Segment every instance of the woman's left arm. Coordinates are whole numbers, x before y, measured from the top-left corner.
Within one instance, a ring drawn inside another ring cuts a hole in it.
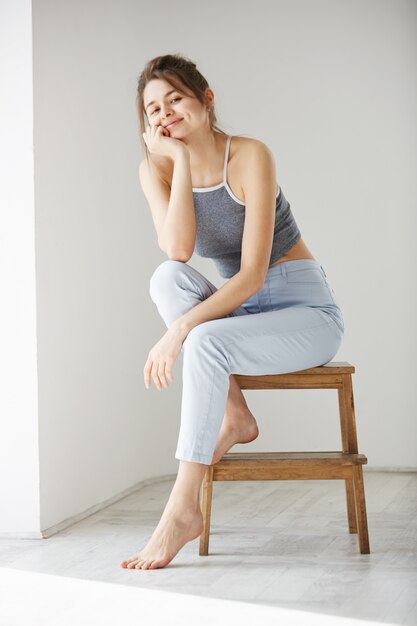
[[[181,348],[183,341],[194,327],[206,321],[222,318],[238,307],[263,286],[270,259],[274,232],[277,188],[274,157],[268,147],[258,140],[252,140],[242,150],[242,163],[241,167],[245,205],[245,219],[243,232],[240,270],[214,293],[173,322],[166,333],[150,352],[144,369],[145,385],[149,387],[151,374],[159,390],[161,385],[168,386],[167,378],[172,379],[172,365]]]
[[[188,334],[192,328],[203,322],[223,317],[238,307],[252,295],[262,288],[269,265],[274,232],[276,204],[276,193],[277,187],[274,158],[268,147],[258,140],[252,140],[245,148],[242,158],[242,175],[245,206],[245,218],[242,242],[241,263],[240,270],[212,295],[194,307],[174,322]]]

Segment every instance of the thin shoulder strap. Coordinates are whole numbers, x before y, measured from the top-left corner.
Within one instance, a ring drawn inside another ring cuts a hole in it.
[[[227,165],[228,161],[230,144],[232,136],[230,134],[227,139],[226,146],[224,162],[223,178],[223,182],[226,183],[227,181],[226,177],[227,175]]]

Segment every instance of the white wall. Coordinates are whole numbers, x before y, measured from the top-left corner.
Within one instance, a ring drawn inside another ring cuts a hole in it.
[[[35,538],[39,533],[39,480],[38,405],[35,270],[35,235],[33,149],[33,116],[31,2],[27,0],[17,2],[1,0],[0,5],[0,261],[1,298],[0,303],[0,534],[24,534]]]
[[[143,383],[143,366],[152,341],[156,342],[163,327],[148,296],[148,282],[154,266],[162,259],[155,248],[146,209],[139,189],[138,168],[140,154],[135,106],[135,85],[138,68],[138,39],[133,23],[141,7],[115,3],[34,1],[34,94],[36,163],[35,182],[38,311],[40,439],[41,471],[41,525],[44,530],[75,514],[108,499],[146,478],[175,472],[174,445],[179,416],[175,406],[178,401],[178,388],[160,397],[157,390],[147,391]]]
[[[214,89],[219,122],[226,132],[260,138],[275,152],[278,178],[307,244],[324,267],[343,311],[347,331],[337,358],[355,364],[354,387],[360,451],[368,455],[369,467],[417,468],[417,443],[414,348],[416,336],[414,235],[417,229],[414,209],[416,156],[416,5],[411,1],[273,1],[199,4],[179,0],[174,7],[158,0],[150,4],[124,0],[120,2],[33,0],[33,36],[37,329],[39,396],[40,528],[44,531],[123,492],[145,478],[177,472],[178,462],[175,457],[181,398],[181,358],[174,364],[175,383],[167,390],[145,389],[142,372],[148,351],[166,330],[148,293],[149,276],[165,257],[158,247],[150,212],[138,182],[137,165],[142,156],[135,106],[136,79],[148,58],[175,51],[193,58]],[[340,448],[336,391],[244,392],[262,430],[257,441],[234,449],[335,449]],[[2,333],[19,337],[26,377],[22,384],[22,369],[6,372],[11,378],[1,404],[10,404],[10,389],[32,388],[24,408],[18,406],[2,420],[2,430],[12,433],[10,451],[15,451],[13,430],[16,422],[28,421],[30,457],[24,461],[36,476],[36,416],[33,289],[31,303],[24,311],[30,335],[23,336],[21,319],[10,313],[3,324]],[[21,221],[14,224],[13,245],[6,249],[8,265],[16,254],[15,238],[24,252],[16,257],[33,272],[33,244]],[[5,207],[12,196],[20,212],[30,212],[30,162],[26,178],[19,177],[17,197],[11,180],[6,188]],[[210,260],[194,257],[189,262],[220,287],[222,282]],[[16,285],[20,279],[17,269],[13,281],[6,282],[5,301],[19,307]],[[15,343],[9,339],[2,363],[3,369],[17,358]],[[34,531],[36,521],[27,514],[18,530]],[[20,488],[17,478],[2,488],[3,498]],[[0,532],[14,531],[19,523],[10,515]],[[11,58],[22,89],[21,56]],[[18,215],[15,209],[1,211],[6,221]],[[27,487],[29,501],[36,492],[33,484]],[[8,158],[9,145],[3,145],[2,160]],[[30,123],[30,112],[25,110],[25,126]],[[30,102],[28,87],[23,101]]]

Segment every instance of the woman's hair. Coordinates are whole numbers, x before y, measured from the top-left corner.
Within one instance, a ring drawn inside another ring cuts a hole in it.
[[[146,130],[145,122],[146,116],[143,93],[147,83],[153,79],[164,79],[171,84],[174,88],[184,91],[184,87],[191,91],[204,107],[209,103],[204,92],[209,85],[207,81],[197,68],[195,63],[186,57],[177,53],[159,56],[152,59],[148,62],[139,77],[137,85],[137,96],[136,101],[141,131],[141,139],[147,160],[149,157],[149,152],[142,135]],[[226,134],[222,129],[218,127],[214,106],[210,106],[209,115],[209,123],[211,131],[216,130],[222,134]]]

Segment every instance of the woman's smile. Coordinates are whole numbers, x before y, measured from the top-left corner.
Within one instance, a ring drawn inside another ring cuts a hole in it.
[[[165,127],[165,128],[169,128],[170,129],[177,125],[181,120],[182,122],[181,118],[180,120],[177,120],[171,123],[166,126]]]

